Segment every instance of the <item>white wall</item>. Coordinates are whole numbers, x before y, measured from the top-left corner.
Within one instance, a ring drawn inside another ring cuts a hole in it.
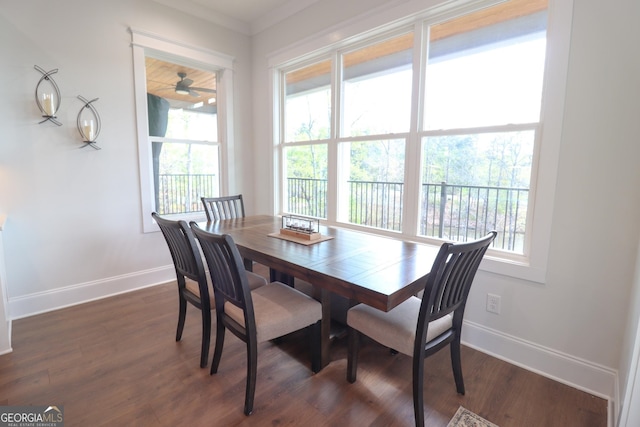
[[[177,41],[235,57],[236,158],[245,158],[251,136],[250,89],[250,38],[146,0],[66,0],[62,1],[36,0],[25,1],[0,0],[0,75],[2,99],[0,107],[0,205],[8,217],[4,232],[10,314],[15,318],[55,307],[168,280],[174,276],[171,258],[160,233],[142,234],[134,99],[133,72],[130,27],[155,33]],[[63,99],[58,117],[64,126],[58,127],[50,123],[38,124],[40,113],[34,101],[35,86],[41,76],[34,68],[36,64],[47,70],[60,69],[54,77],[60,88]],[[101,117],[103,129],[97,141],[103,150],[84,148],[75,126],[77,114],[82,106],[76,95],[100,99],[94,104]],[[232,172],[240,189],[252,168],[250,161],[239,163]]]
[[[630,301],[630,309],[627,318],[627,328],[624,335],[622,351],[622,355],[620,363],[620,398],[617,407],[621,414],[619,422],[619,427],[631,427],[640,425],[640,252],[636,261],[636,270],[634,282],[634,288]]]
[[[639,15],[636,0],[617,0],[602,2],[576,0],[574,8],[563,131],[553,215],[553,223],[546,282],[539,284],[484,272],[479,272],[467,309],[467,324],[463,338],[471,345],[601,396],[615,398],[618,391],[616,381],[633,279],[640,226],[640,168],[636,165],[640,154],[640,94],[637,43],[640,39],[635,21]],[[269,77],[268,58],[288,49],[295,50],[301,40],[323,39],[334,42],[365,21],[379,25],[398,16],[397,11],[417,10],[437,2],[327,1],[320,2],[259,35],[253,42],[256,149],[262,159],[270,156],[270,125],[268,115],[258,113],[268,111],[270,103],[267,87]],[[269,204],[270,183],[262,177],[268,172],[267,164],[259,164],[255,184],[260,205]],[[485,297],[488,292],[502,295],[502,313],[498,316],[485,311]],[[375,7],[387,8],[382,14]]]
[[[242,163],[234,170],[235,188],[247,195],[249,212],[271,212],[269,86],[268,56],[319,35],[330,41],[342,38],[344,28],[363,30],[402,14],[435,4],[439,1],[323,0],[251,39],[145,0],[64,1],[34,0],[26,1],[0,0],[0,79],[2,83],[0,110],[0,205],[8,215],[4,236],[10,314],[14,317],[170,279],[173,274],[169,255],[161,235],[141,233],[132,61],[127,28],[131,26],[235,57],[235,103],[237,158],[262,160]],[[632,332],[624,333],[629,316],[640,224],[640,171],[638,167],[640,123],[640,69],[636,43],[640,36],[635,20],[639,16],[637,0],[576,1],[573,22],[563,132],[546,283],[537,284],[489,273],[480,273],[469,302],[465,340],[478,347],[609,398],[625,390],[611,385],[619,368],[622,373],[621,384],[626,384]],[[59,68],[56,78],[63,95],[60,117],[63,127],[37,123],[40,117],[32,96],[40,74],[32,68],[36,64],[46,69]],[[74,123],[81,104],[75,96],[100,97],[96,105],[102,117],[101,151],[82,148]],[[483,310],[486,292],[502,294],[502,315],[496,316]],[[390,7],[395,14],[379,12],[380,7]],[[575,378],[584,373],[587,380]]]

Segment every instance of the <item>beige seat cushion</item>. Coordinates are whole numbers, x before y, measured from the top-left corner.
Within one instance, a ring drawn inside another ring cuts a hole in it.
[[[246,271],[250,290],[254,290],[260,287],[268,284],[267,279],[264,278],[264,277],[252,272]]]
[[[265,285],[267,285],[267,281],[264,277],[259,275],[252,272],[247,271],[247,276],[250,289],[253,290]],[[190,279],[186,278],[185,287],[192,293],[200,297],[198,283]],[[207,275],[208,282],[209,286],[210,304],[212,311],[215,307],[214,296],[212,286],[210,282],[209,276]]]
[[[365,304],[360,304],[350,309],[347,314],[347,324],[383,345],[413,357],[414,344],[420,305],[422,300],[416,297],[412,297],[388,312],[381,311]],[[426,342],[430,341],[444,332],[452,326],[452,313],[430,323],[427,332]]]
[[[273,282],[266,286],[261,287],[251,292],[255,316],[258,342],[264,342],[290,333],[316,323],[322,316],[321,304],[308,296],[280,282]],[[241,309],[228,302],[225,305],[225,313],[239,324],[244,325],[244,315]]]
[[[198,284],[197,282],[187,278],[185,278],[185,286],[188,291],[200,297],[200,293]],[[211,286],[209,286],[210,306],[212,311],[213,310],[215,309],[215,303],[213,293]]]

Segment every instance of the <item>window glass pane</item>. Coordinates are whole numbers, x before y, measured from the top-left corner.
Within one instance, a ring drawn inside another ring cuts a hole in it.
[[[150,135],[170,138],[203,141],[217,141],[217,77],[215,72],[202,70],[164,61],[146,56],[146,72],[147,92]]]
[[[342,136],[356,136],[408,132],[411,115],[413,32],[343,55],[343,105]]]
[[[217,142],[217,114],[213,113],[205,113],[181,109],[177,109],[171,108],[168,113],[168,125],[166,135],[167,138],[205,141]]]
[[[180,143],[153,142],[154,153],[158,153],[158,165],[153,169],[158,171],[156,184],[157,192],[157,211],[161,214],[172,214],[203,211],[200,199],[203,195],[216,197],[220,194],[219,183],[219,151],[217,146],[213,145]]]
[[[290,142],[328,139],[330,135],[331,111],[331,61],[325,61],[285,74],[285,84],[286,88],[285,99],[285,141]]]
[[[496,248],[523,253],[535,132],[529,131],[429,137],[423,139],[421,209],[419,233],[425,236],[464,241],[478,238],[494,229],[500,233],[494,244]]]
[[[290,213],[322,218],[326,218],[327,174],[327,145],[323,144],[285,147],[285,174],[286,178],[285,187],[285,210]]]
[[[450,129],[535,122],[539,121],[545,57],[547,16],[544,2],[532,2],[530,9],[522,2],[507,2],[499,5],[434,26],[430,28],[430,41],[426,74],[424,122],[426,130]]]
[[[147,106],[149,129],[149,140],[152,150],[152,157],[155,210],[161,214],[174,214],[200,212],[204,209],[200,201],[201,196],[217,196],[220,192],[219,147],[216,143],[218,139],[218,123],[216,91],[217,86],[216,73],[211,71],[205,71],[149,57],[145,57],[146,70]]]
[[[343,219],[351,223],[389,230],[400,231],[402,215],[402,198],[404,187],[404,168],[405,146],[404,140],[383,140],[379,141],[370,141],[343,143],[341,145],[344,178],[340,190],[342,202],[339,207],[340,211],[344,213]]]

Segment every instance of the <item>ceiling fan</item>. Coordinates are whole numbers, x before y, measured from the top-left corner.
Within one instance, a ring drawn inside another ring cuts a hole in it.
[[[191,84],[193,84],[193,80],[188,78],[186,72],[179,72],[176,74],[180,77],[180,81],[177,82],[175,86],[175,91],[177,94],[194,96],[195,97],[199,97],[200,95],[198,92],[216,93],[216,90],[207,88],[197,87],[191,87]]]

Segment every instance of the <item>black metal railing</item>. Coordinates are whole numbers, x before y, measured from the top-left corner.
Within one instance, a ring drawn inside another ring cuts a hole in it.
[[[519,253],[523,252],[529,190],[524,188],[453,185],[443,182],[439,184],[423,184],[420,228],[419,233],[425,236],[430,236],[459,241],[473,240],[482,236],[492,229],[498,231],[498,236],[494,243],[494,247]]]
[[[529,190],[525,188],[490,187],[455,185],[443,183],[422,184],[421,208],[418,234],[423,236],[436,237],[448,240],[465,241],[480,237],[490,230],[499,231],[494,247],[519,253],[523,252]],[[348,222],[387,230],[402,231],[402,204],[404,185],[398,182],[348,181]],[[178,214],[204,211],[199,197],[213,194],[217,184],[215,175],[182,175],[159,175],[156,205],[160,214]],[[326,219],[327,181],[323,179],[287,178],[286,212]]]
[[[301,215],[322,218],[326,218],[327,183],[327,179],[295,178],[287,178],[287,191],[288,197],[286,200],[287,212],[294,213]]]
[[[177,174],[173,175],[165,174],[158,175],[156,206],[159,214],[178,214],[204,211],[200,197],[208,195],[213,195],[217,188],[217,179],[215,175],[211,174]]]
[[[402,207],[403,183],[393,182],[353,181],[348,181],[350,198],[349,215],[349,222],[384,229],[396,231],[401,231]]]
[[[442,182],[437,184],[422,184],[422,190],[419,235],[437,237],[449,240],[464,241],[475,239],[494,229],[499,233],[493,247],[521,253],[523,251],[529,190],[525,188],[492,187],[453,185]],[[383,229],[401,231],[403,183],[391,182],[357,181],[349,181],[349,222]],[[288,178],[288,187],[287,211],[295,214],[326,218],[326,199],[327,181],[320,179]]]

